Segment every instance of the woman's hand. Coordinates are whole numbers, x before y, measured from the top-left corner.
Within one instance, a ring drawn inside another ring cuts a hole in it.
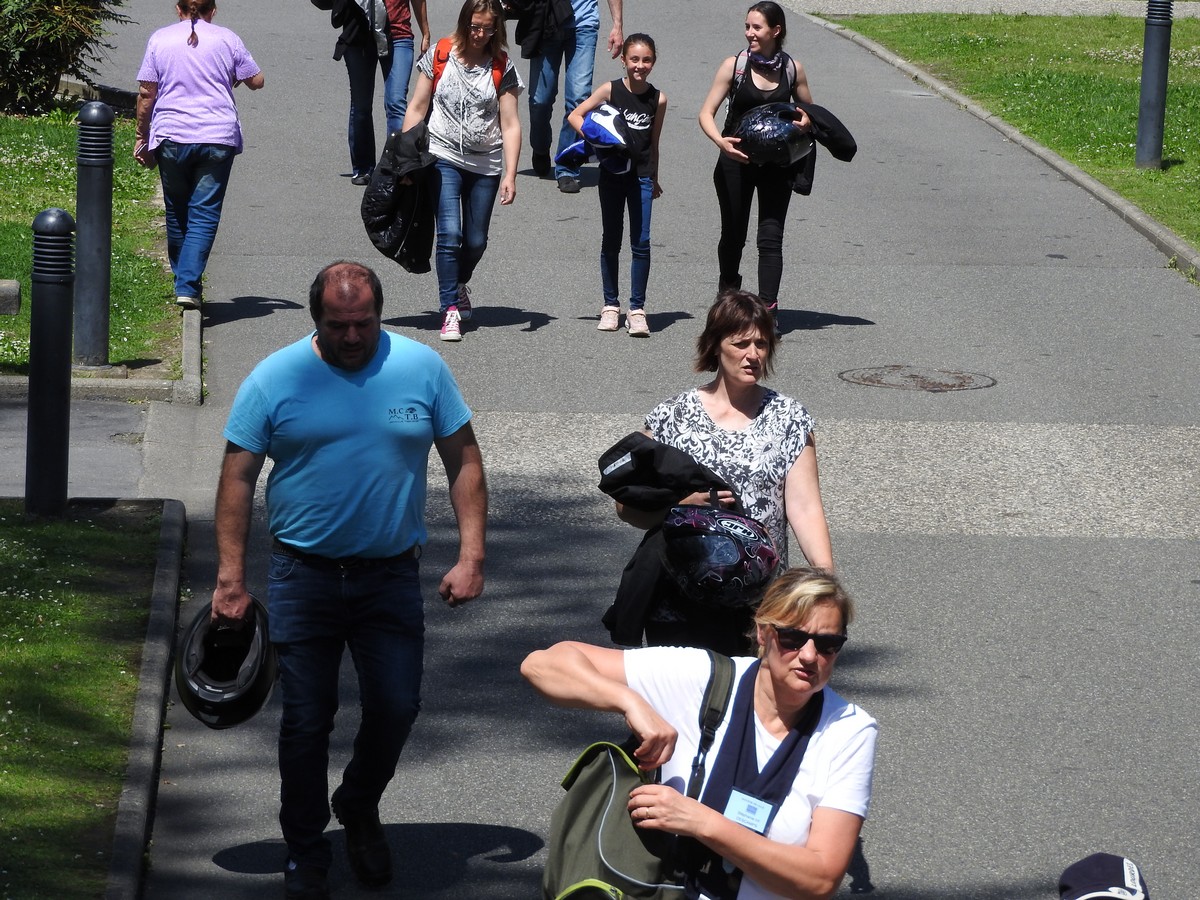
[[[514,202],[516,195],[516,182],[515,175],[506,175],[502,181],[499,193],[500,201],[501,205],[510,205]]]
[[[711,492],[699,491],[682,498],[677,505],[711,506]],[[735,504],[736,500],[733,490],[717,490],[717,497],[718,505],[723,508],[732,508]]]
[[[750,158],[737,147],[742,139],[728,136],[723,136],[715,141],[723,154],[737,162],[744,164],[749,164]]]
[[[699,835],[706,817],[717,813],[695,800],[666,785],[652,784],[639,786],[631,792],[627,807],[634,825],[643,829],[664,831],[683,836],[693,837]]]
[[[794,126],[798,128],[803,132],[809,132],[812,128],[812,123],[810,117],[802,108],[796,107],[797,117],[792,120]]]
[[[678,735],[676,730],[639,696],[632,693],[632,702],[625,712],[625,720],[628,727],[642,741],[633,754],[640,768],[648,771],[657,768],[670,760],[673,755]]]
[[[156,153],[148,147],[148,142],[143,138],[136,139],[133,155],[138,164],[146,168],[153,169],[156,165]]]
[[[662,196],[663,190],[656,178],[653,182],[652,193],[652,199],[657,199]]]

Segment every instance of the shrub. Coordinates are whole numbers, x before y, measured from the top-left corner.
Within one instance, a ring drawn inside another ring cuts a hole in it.
[[[106,23],[124,23],[128,18],[115,11],[125,0],[0,0],[0,111],[28,114],[42,112],[48,108],[54,97],[60,77],[66,75],[89,83],[96,71],[91,64],[98,58],[98,51],[107,46],[103,41]]]

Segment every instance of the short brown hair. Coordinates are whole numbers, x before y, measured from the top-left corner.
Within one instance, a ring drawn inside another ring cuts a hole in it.
[[[720,293],[708,312],[705,328],[697,340],[697,349],[694,367],[696,372],[716,372],[719,367],[720,344],[728,338],[756,330],[768,341],[766,357],[762,364],[763,379],[770,375],[773,356],[778,344],[778,336],[775,330],[774,316],[763,301],[755,294],[739,290],[727,289]]]

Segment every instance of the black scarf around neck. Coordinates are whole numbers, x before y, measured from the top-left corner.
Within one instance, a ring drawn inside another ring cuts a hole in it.
[[[754,661],[739,681],[728,726],[715,760],[712,773],[700,802],[724,814],[734,788],[773,805],[772,819],[790,792],[823,709],[824,690],[813,696],[804,708],[800,716],[762,770],[758,769],[755,732],[754,691],[760,661]],[[728,869],[720,856],[697,842],[698,851],[689,870],[685,891],[688,900],[696,900],[702,893],[717,900],[735,900],[741,881],[741,870]]]
[[[780,72],[785,58],[782,50],[777,50],[773,56],[767,57],[754,51],[748,51],[748,59],[751,65],[755,70],[766,73]]]

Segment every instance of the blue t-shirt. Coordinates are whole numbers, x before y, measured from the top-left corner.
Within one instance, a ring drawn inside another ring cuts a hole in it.
[[[574,16],[574,25],[575,29],[592,28],[598,28],[600,20],[598,0],[572,0],[572,5]]]
[[[471,414],[444,360],[428,346],[384,331],[373,359],[360,371],[346,371],[320,360],[309,336],[266,357],[239,387],[223,436],[230,442],[254,453],[265,453],[274,463],[267,485],[268,521],[272,535],[290,545],[324,557],[390,557],[427,540],[424,517],[428,455],[434,439],[451,435],[470,421]]]

